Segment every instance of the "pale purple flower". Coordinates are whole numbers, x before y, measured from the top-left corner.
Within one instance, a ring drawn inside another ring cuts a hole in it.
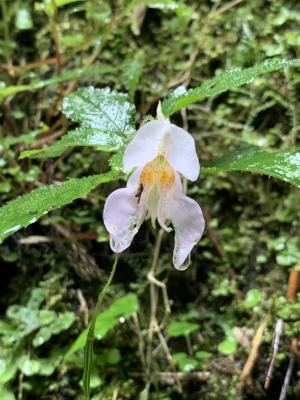
[[[185,269],[187,260],[192,249],[202,236],[205,224],[200,206],[192,199],[185,196],[179,174],[192,181],[197,180],[200,170],[200,164],[196,153],[194,139],[189,133],[164,119],[151,121],[141,126],[133,140],[128,144],[123,159],[124,169],[127,173],[136,168],[128,180],[126,188],[118,189],[109,195],[104,206],[104,223],[110,235],[110,245],[113,251],[119,253],[129,247],[146,216],[149,215],[154,227],[156,218],[160,226],[169,233],[173,229],[167,225],[171,222],[175,231],[175,243],[173,255],[174,266],[178,269]]]

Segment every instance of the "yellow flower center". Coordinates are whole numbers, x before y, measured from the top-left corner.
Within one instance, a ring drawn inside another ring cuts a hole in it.
[[[173,169],[166,159],[163,155],[160,155],[145,165],[141,173],[140,178],[140,184],[144,187],[150,187],[156,184],[160,187],[170,189],[173,185],[175,181],[175,175]]]

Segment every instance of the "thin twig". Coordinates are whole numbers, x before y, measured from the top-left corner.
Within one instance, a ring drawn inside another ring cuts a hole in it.
[[[258,354],[258,350],[262,340],[265,329],[267,325],[267,320],[263,320],[265,321],[262,321],[257,330],[252,342],[252,347],[249,355],[245,365],[240,376],[239,382],[239,386],[241,386],[245,380],[250,374],[257,358]]]
[[[187,335],[186,333],[185,338],[186,343],[189,356],[193,356],[193,349],[191,339],[188,333]]]
[[[168,314],[171,312],[170,305],[168,297],[166,284],[160,281],[153,275],[153,271],[150,270],[148,274],[147,275],[147,279],[153,284],[162,289],[163,300],[166,312]]]
[[[229,10],[237,5],[243,1],[244,0],[233,0],[218,8],[213,10],[208,17],[208,18],[212,18],[225,12]]]
[[[147,378],[150,383],[151,379],[151,368],[153,353],[153,340],[154,332],[156,333],[160,341],[162,348],[171,367],[175,373],[175,364],[173,363],[172,356],[161,330],[163,325],[159,325],[156,317],[158,300],[156,288],[157,287],[161,288],[165,310],[165,314],[163,320],[165,323],[166,317],[171,312],[169,299],[168,298],[166,285],[155,277],[155,272],[158,261],[162,241],[164,233],[162,228],[158,233],[154,249],[153,258],[150,269],[147,275],[147,277],[150,283],[150,318],[148,332],[148,338],[146,358],[146,368]],[[174,378],[175,382],[177,383],[178,391],[182,393],[182,387],[179,380],[175,376]]]
[[[80,305],[79,312],[82,313],[83,317],[84,326],[87,326],[88,324],[89,316],[89,312],[86,300],[81,290],[79,288],[77,291],[77,297]]]
[[[64,134],[68,130],[68,126],[66,126],[57,131],[52,133],[49,135],[41,138],[34,143],[34,146],[32,145],[34,148],[43,146],[45,144],[50,144],[55,140]]]
[[[24,376],[23,372],[20,372],[18,379],[18,395],[17,399],[19,400],[23,400],[23,382]]]
[[[291,378],[293,372],[295,361],[295,359],[293,355],[292,355],[289,363],[287,371],[285,377],[283,387],[282,387],[279,400],[285,400],[287,395],[287,392]]]
[[[267,390],[269,387],[271,381],[274,368],[277,354],[279,349],[280,339],[282,334],[283,326],[283,321],[282,319],[278,319],[276,323],[274,335],[273,346],[272,356],[269,368],[267,374],[265,382],[264,387]]]
[[[57,11],[56,0],[51,0],[51,2],[53,10],[53,14],[51,17],[51,25],[52,35],[55,47],[56,56],[57,74],[61,74],[62,66],[62,61],[60,47],[60,43],[59,34],[56,22],[57,15]]]
[[[33,69],[38,68],[44,65],[54,64],[57,62],[56,57],[52,57],[47,59],[43,60],[36,61],[22,66],[17,66],[5,64],[0,64],[0,70],[8,71],[9,75],[16,74],[22,74],[22,73]]]
[[[50,238],[46,236],[36,235],[33,235],[25,237],[19,239],[19,244],[24,245],[33,245],[43,243],[51,242],[51,238]]]
[[[155,325],[157,305],[156,292],[154,282],[151,278],[150,283],[150,317],[148,333],[148,342],[146,359],[147,367],[147,372],[148,378],[150,378],[151,370],[152,351],[153,339],[153,328]],[[164,232],[161,228],[158,233],[156,241],[154,250],[152,263],[148,275],[149,280],[149,276],[154,278],[154,275],[159,256],[160,249]]]
[[[117,388],[115,389],[114,389],[112,397],[112,400],[117,400],[118,398],[119,389]]]
[[[167,359],[171,368],[173,369],[172,373],[174,373],[174,380],[176,383],[179,393],[183,393],[183,389],[181,383],[179,379],[177,379],[176,372],[176,365],[174,362],[166,340],[161,331],[159,325],[158,327],[158,323],[155,328],[161,344],[164,351]]]
[[[144,337],[141,330],[139,321],[137,313],[136,312],[133,316],[133,322],[135,333],[137,334],[138,340],[138,348],[141,361],[141,365],[142,364],[145,371],[146,371],[146,367],[145,350],[145,344]]]

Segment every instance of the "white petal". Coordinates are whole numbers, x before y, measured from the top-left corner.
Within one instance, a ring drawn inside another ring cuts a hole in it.
[[[165,190],[160,190],[159,195],[159,200],[157,216],[158,221],[160,225],[165,231],[170,232],[172,231],[172,228],[166,225],[166,221],[171,218],[169,216],[170,204],[171,204],[173,200],[171,197],[173,193],[169,193]]]
[[[184,264],[193,248],[201,238],[204,230],[205,223],[201,209],[197,202],[187,196],[183,195],[179,187],[177,189],[177,193],[170,203],[170,207],[168,213],[168,217],[172,222],[175,232],[175,242],[173,256],[173,263],[176,268],[181,270],[186,268]]]
[[[138,202],[135,196],[135,191],[127,188],[119,189],[111,193],[107,198],[104,207],[103,217],[106,228],[110,235],[110,245],[113,251],[117,253],[121,252],[130,246],[133,239],[145,217],[146,211],[144,205]]]
[[[160,187],[159,195],[158,214],[157,218],[160,225],[164,230],[168,232],[172,231],[172,228],[167,226],[166,223],[167,220],[171,220],[170,211],[175,197],[182,196],[184,193],[183,188],[179,174],[175,171],[175,185],[169,191],[164,188]]]
[[[196,151],[194,139],[188,132],[181,128],[180,128],[173,124],[170,124],[169,129],[169,134],[167,142],[166,159],[171,163],[175,170],[182,174],[183,176],[192,181],[197,180],[200,170],[200,166],[198,157]]]
[[[139,185],[139,178],[142,170],[141,166],[140,168],[136,168],[136,170],[129,176],[126,187],[129,189],[133,190],[137,190]]]
[[[154,159],[158,154],[162,138],[167,131],[170,125],[169,120],[155,120],[146,123],[138,130],[136,135],[132,141],[127,146],[124,154],[123,163],[124,171],[127,172],[131,171],[133,167],[144,166],[148,162]]]

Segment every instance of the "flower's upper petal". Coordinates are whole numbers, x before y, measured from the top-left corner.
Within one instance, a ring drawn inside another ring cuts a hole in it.
[[[190,198],[184,195],[178,175],[176,177],[176,187],[174,196],[169,198],[169,203],[168,208],[160,210],[162,219],[170,219],[173,225],[175,232],[175,242],[173,256],[173,263],[175,267],[180,270],[185,269],[184,264],[192,249],[201,238],[204,230],[205,223],[201,209],[197,202]]]
[[[143,166],[147,163],[152,160],[158,155],[159,151],[160,144],[163,136],[167,132],[170,125],[169,120],[156,120],[145,123],[138,131],[136,135],[126,148],[123,159],[123,165],[125,172],[129,172],[132,168],[136,167]]]
[[[110,235],[110,245],[113,251],[117,253],[121,252],[130,246],[133,239],[145,217],[146,213],[146,208],[142,203],[138,203],[135,190],[127,188],[119,189],[111,193],[107,198],[104,207],[103,217],[105,226]]]
[[[173,124],[170,124],[168,129],[169,133],[166,142],[166,148],[167,146],[165,157],[166,155],[167,160],[171,163],[175,170],[182,174],[183,176],[192,181],[197,180],[200,170],[200,166],[198,157],[196,151],[194,139],[188,132],[181,128]]]

